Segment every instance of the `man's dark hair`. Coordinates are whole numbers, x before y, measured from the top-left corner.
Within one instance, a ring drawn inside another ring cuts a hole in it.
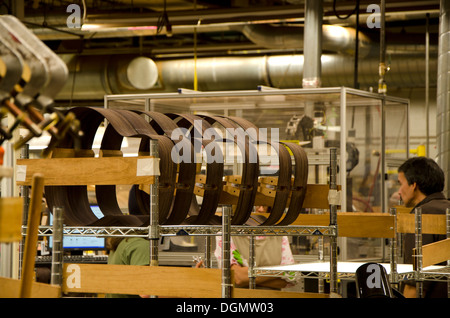
[[[445,177],[443,171],[434,160],[424,157],[415,157],[407,160],[399,167],[398,172],[403,172],[407,181],[409,185],[416,183],[419,190],[427,196],[434,193],[443,191],[445,182]]]

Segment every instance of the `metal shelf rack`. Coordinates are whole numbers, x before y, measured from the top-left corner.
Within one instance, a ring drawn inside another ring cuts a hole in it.
[[[415,236],[415,244],[416,254],[414,255],[416,258],[416,266],[413,277],[416,281],[416,287],[417,297],[422,298],[424,294],[423,287],[423,281],[436,281],[447,282],[447,294],[450,299],[450,259],[447,260],[446,266],[437,266],[433,269],[429,269],[425,270],[423,264],[423,250],[422,237],[423,233],[422,220],[422,208],[419,207],[415,209],[415,225],[416,229]],[[450,208],[446,208],[446,235],[447,239],[450,239]]]
[[[248,235],[252,238],[256,235],[280,235],[305,236],[316,235],[329,237],[330,241],[330,292],[337,293],[337,238],[338,234],[337,225],[337,205],[330,204],[330,226],[274,226],[270,227],[258,226],[254,227],[246,226],[230,226],[229,221],[230,208],[224,208],[222,217],[223,221],[222,226],[189,226],[185,225],[175,226],[169,226],[159,225],[158,214],[158,179],[156,175],[154,182],[150,187],[150,225],[146,227],[113,227],[63,226],[59,229],[43,226],[39,227],[38,236],[55,236],[54,243],[62,241],[62,237],[56,238],[57,232],[61,231],[62,235],[79,236],[119,237],[144,237],[150,239],[150,266],[158,266],[158,241],[161,236],[192,235],[212,236],[222,235],[224,245],[223,250],[222,282],[223,290],[222,296],[226,298],[231,297],[231,288],[230,253],[229,244],[231,235]],[[330,151],[330,189],[337,190],[336,178],[337,170],[337,150],[333,148]],[[152,143],[150,155],[158,158],[157,143]],[[52,276],[62,277],[62,266],[57,266],[58,273],[52,272]],[[56,260],[51,263],[62,263],[62,258]],[[26,235],[26,226],[22,226],[23,234]],[[252,275],[250,286],[254,285],[254,279]],[[251,265],[250,272],[254,266]],[[251,250],[253,250],[251,242]]]
[[[64,226],[60,229],[62,235],[73,236],[121,237],[136,237],[151,238],[150,242],[155,242],[162,236],[177,236],[181,235],[204,236],[208,237],[222,235],[224,244],[230,240],[225,238],[231,235],[245,235],[254,236],[259,235],[270,236],[274,235],[293,236],[307,236],[316,235],[325,237],[329,237],[332,242],[336,240],[338,232],[336,223],[328,225],[330,226],[301,226],[297,225],[281,226],[241,226],[235,225],[227,227],[226,224],[219,226],[195,225],[181,225],[173,226],[157,225],[153,224],[148,227],[106,227],[84,226]],[[40,226],[38,230],[38,236],[54,236],[58,230],[51,226]],[[223,260],[223,281],[230,281],[230,273],[229,268],[230,260],[230,256],[224,255]],[[337,256],[336,249],[331,249],[331,266],[330,273],[336,272],[336,268]],[[150,253],[153,266],[158,266],[158,261],[157,249],[151,248]],[[332,291],[337,292],[337,274],[331,276],[331,284],[336,287]],[[153,205],[151,208],[150,219],[158,212]],[[336,154],[332,150],[331,161],[336,161]],[[230,293],[224,290],[223,297],[229,297]],[[23,235],[26,235],[26,226],[22,226]],[[224,289],[230,287],[228,283],[224,283]],[[332,208],[332,213],[336,214],[336,209]],[[52,273],[55,275],[62,275],[62,273]],[[329,218],[336,220],[335,216]],[[227,219],[224,212],[224,220]],[[227,208],[222,210],[226,212]]]
[[[236,236],[241,235],[251,235],[274,236],[278,235],[289,236],[308,236],[312,235],[333,236],[337,236],[337,226],[281,226],[277,227],[265,226],[241,226],[231,225],[230,235]],[[105,227],[65,226],[62,233],[67,236],[85,236],[108,237],[137,237],[148,238],[150,232],[148,227]],[[213,236],[221,235],[222,230],[222,226],[185,225],[171,226],[160,225],[159,227],[161,236],[177,236],[181,235],[204,236]],[[50,226],[39,226],[39,236],[53,236],[53,228]]]

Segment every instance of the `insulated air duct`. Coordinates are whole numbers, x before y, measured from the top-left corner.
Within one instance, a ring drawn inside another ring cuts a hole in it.
[[[304,48],[304,41],[303,37],[304,31],[304,26],[278,26],[266,24],[249,24],[239,29],[249,40],[259,46],[270,49],[296,49],[300,50]],[[322,52],[334,52],[343,54],[354,55],[355,53],[356,29],[334,25],[322,25]],[[366,57],[374,46],[368,37],[361,32],[358,33],[359,48],[359,57]]]
[[[199,90],[220,90],[255,89],[259,85],[263,85],[281,88],[302,88],[303,60],[303,55],[297,54],[283,55],[252,57],[230,57],[202,58],[197,60],[197,70]],[[423,87],[424,81],[425,60],[421,54],[413,55],[412,54],[391,56],[390,66],[391,70],[386,77],[390,87]],[[331,54],[323,54],[321,58],[322,70],[321,81],[323,86],[327,87],[344,86],[351,87],[353,83],[353,73],[354,59],[350,56]],[[174,91],[178,88],[193,88],[193,80],[194,61],[189,59],[182,60],[162,61],[157,63],[164,88],[169,91]],[[361,62],[359,75],[361,87],[367,88],[371,86],[376,88],[378,83],[378,57],[374,56]],[[430,72],[436,72],[436,62],[432,58]]]
[[[87,56],[78,56],[63,56],[69,65],[70,77],[62,92],[58,95],[58,99],[86,99],[103,100],[104,94],[142,93],[167,91],[173,92],[180,88],[193,89],[195,64],[193,59],[183,59],[159,61],[155,63],[159,72],[159,83],[158,87],[147,89],[132,88],[117,72],[132,61],[133,57]],[[303,55],[299,54],[285,55],[236,57],[220,57],[198,58],[196,63],[197,67],[198,87],[199,91],[224,90],[235,90],[256,89],[258,85],[263,85],[281,88],[302,88],[303,60]],[[385,77],[390,88],[397,87],[424,87],[425,79],[425,60],[422,53],[390,54],[390,70]],[[322,68],[321,77],[322,87],[332,87],[341,86],[352,87],[353,83],[354,58],[348,55],[328,54],[322,54],[321,59]],[[364,58],[359,65],[359,81],[361,89],[376,88],[378,84],[378,56]],[[437,73],[437,67],[436,58],[430,56],[430,74]],[[435,76],[430,76],[430,86],[436,86]],[[73,75],[76,69],[75,88],[72,95]],[[154,68],[149,66],[148,70],[141,70],[145,72],[154,72]]]
[[[65,86],[58,96],[58,99],[103,99],[103,95],[107,94],[134,93],[152,88],[158,80],[158,70],[154,61],[149,58],[140,56],[116,55],[78,56],[73,54],[59,55],[67,64],[69,71],[69,78]]]
[[[305,0],[305,17],[304,40],[304,61],[303,74],[302,87],[307,88],[317,88],[321,86],[321,66],[322,44],[322,29],[323,13],[322,0]]]

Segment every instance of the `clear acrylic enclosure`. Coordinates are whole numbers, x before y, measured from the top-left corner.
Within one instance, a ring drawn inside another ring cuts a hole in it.
[[[341,204],[339,212],[389,212],[389,208],[398,203],[396,198],[397,182],[396,169],[410,155],[409,142],[409,100],[344,87],[304,89],[277,89],[261,87],[253,91],[235,91],[201,92],[181,89],[175,93],[128,95],[105,95],[105,107],[117,109],[136,109],[169,113],[199,114],[218,116],[234,116],[246,119],[261,129],[266,127],[268,138],[299,142],[308,154],[309,168],[308,184],[325,184],[329,182],[328,169],[330,148],[338,148],[338,175],[337,182],[341,189]],[[352,238],[341,241],[339,258],[345,260],[383,257],[382,239]],[[293,238],[293,252],[316,255],[317,243],[314,239]],[[317,209],[310,209],[304,213],[323,213]],[[270,168],[260,172],[271,174]]]

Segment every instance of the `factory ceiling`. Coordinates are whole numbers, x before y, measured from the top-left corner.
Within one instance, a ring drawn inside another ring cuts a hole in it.
[[[305,0],[110,0],[106,1],[92,0],[71,0],[67,1],[47,0],[0,1],[0,14],[14,14],[57,54],[83,56],[142,55],[157,61],[167,61],[179,59],[247,57],[303,54],[303,41],[296,44],[285,39],[279,43],[274,41],[280,35],[302,38],[305,14]],[[409,0],[386,0],[385,33],[387,53],[391,51],[424,55],[427,29],[429,36],[430,52],[434,65],[437,54],[440,0],[421,1]],[[362,35],[360,46],[366,40],[376,44],[380,42],[380,28],[374,27],[373,22],[379,21],[380,1],[366,0],[353,1],[345,0],[323,0],[323,24],[358,29]],[[322,54],[337,53],[335,47],[323,46]],[[378,55],[379,46],[371,46],[372,55]],[[354,44],[350,43],[351,49],[346,48],[346,53],[355,54]],[[363,53],[363,47],[360,52],[360,60]]]
[[[241,27],[250,24],[265,24],[289,26],[303,26],[305,0],[129,0],[103,1],[95,0],[43,1],[29,0],[27,1],[11,1],[9,6],[3,0],[2,13],[6,10],[16,15],[30,27],[34,29],[36,34],[58,53],[76,52],[83,54],[109,54],[138,53],[160,58],[180,56],[193,56],[195,50],[199,56],[212,56],[267,51],[267,49],[251,41],[240,31]],[[437,43],[439,1],[389,0],[386,4],[386,42],[423,44],[425,40],[426,16],[429,13],[430,40]],[[323,2],[324,24],[356,27],[356,1],[340,0],[326,0]],[[379,29],[369,27],[367,21],[372,13],[369,5],[379,5],[379,1],[367,0],[359,0],[359,29],[377,42],[379,35]],[[81,20],[80,28],[68,28],[72,12],[68,7],[72,4],[76,4],[80,10]],[[296,48],[297,53],[303,48]]]

